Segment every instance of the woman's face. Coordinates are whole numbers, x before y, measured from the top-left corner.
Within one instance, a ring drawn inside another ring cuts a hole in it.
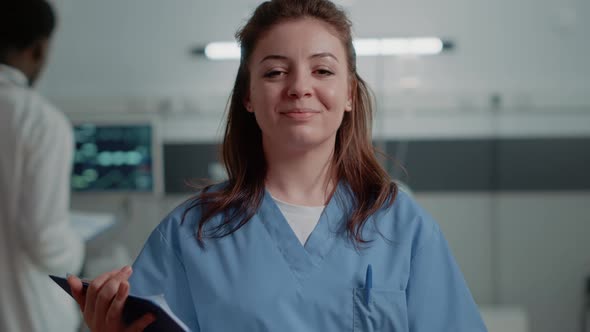
[[[344,47],[328,24],[312,18],[306,18],[280,23],[267,32],[259,39],[249,62],[250,77],[250,86],[248,96],[244,102],[248,111],[254,113],[258,124],[261,129],[265,146],[292,151],[308,150],[324,144],[334,145],[336,135],[345,111],[351,111],[351,93],[346,55]]]

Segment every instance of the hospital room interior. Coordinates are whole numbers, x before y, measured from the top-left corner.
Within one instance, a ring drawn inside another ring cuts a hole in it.
[[[483,2],[463,0],[409,2],[378,0],[334,0],[351,16],[358,71],[374,93],[373,145],[386,155],[378,158],[391,177],[431,215],[440,226],[490,332],[590,332],[590,84],[589,1],[503,0]],[[224,116],[239,61],[239,51],[233,35],[261,0],[170,1],[93,1],[53,0],[58,19],[47,66],[35,88],[69,119],[73,128],[75,145],[71,178],[70,222],[85,240],[86,254],[82,276],[92,279],[102,273],[132,263],[153,229],[174,207],[192,197],[201,183],[225,181],[227,175],[220,158]]]

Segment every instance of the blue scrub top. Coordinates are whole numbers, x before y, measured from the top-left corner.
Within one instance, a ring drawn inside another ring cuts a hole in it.
[[[169,306],[182,321],[194,331],[352,331],[473,332],[486,331],[475,303],[437,223],[406,194],[400,190],[392,206],[382,209],[367,220],[362,237],[373,241],[360,251],[342,230],[351,205],[350,193],[345,185],[340,184],[306,243],[303,247],[267,191],[258,212],[248,223],[231,235],[218,239],[206,239],[204,249],[198,245],[195,234],[200,212],[199,208],[191,209],[182,224],[182,216],[188,204],[180,205],[153,231],[133,266],[134,272],[130,279],[131,293],[137,295],[163,294]],[[212,219],[212,224],[219,224],[221,216]],[[372,273],[366,273],[370,264]]]

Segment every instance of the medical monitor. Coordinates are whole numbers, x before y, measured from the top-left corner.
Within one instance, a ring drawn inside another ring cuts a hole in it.
[[[154,174],[154,137],[153,128],[150,123],[117,124],[80,123],[74,125],[75,145],[74,161],[71,182],[72,190],[78,192],[125,191],[140,192],[153,192],[155,187]]]

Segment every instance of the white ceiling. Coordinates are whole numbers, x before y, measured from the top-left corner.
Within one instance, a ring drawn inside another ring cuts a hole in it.
[[[439,36],[453,40],[457,46],[452,53],[416,60],[364,58],[358,62],[361,73],[379,94],[390,96],[394,100],[416,96],[430,96],[430,102],[452,107],[458,103],[479,104],[486,101],[490,93],[500,92],[508,103],[559,104],[568,103],[589,105],[590,51],[587,34],[590,30],[590,2],[583,0],[556,1],[542,0],[507,0],[485,1],[461,0],[417,0],[413,1],[385,0],[340,0],[353,19],[355,36],[362,37]],[[43,92],[56,98],[117,97],[185,97],[199,101],[201,107],[222,109],[235,74],[237,62],[212,62],[191,57],[188,52],[191,47],[215,40],[231,40],[235,31],[260,1],[119,0],[54,0],[60,11],[61,20],[51,60],[40,87]],[[400,85],[400,77],[415,76],[420,82],[416,89],[409,91]]]

